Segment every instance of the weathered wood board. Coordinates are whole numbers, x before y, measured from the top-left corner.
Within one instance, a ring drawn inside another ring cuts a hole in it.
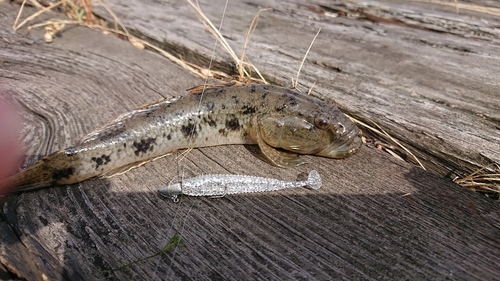
[[[182,161],[171,155],[114,178],[88,181],[67,187],[55,187],[11,197],[3,206],[0,224],[0,277],[33,280],[112,280],[315,279],[321,280],[342,279],[391,280],[410,279],[471,279],[494,280],[500,271],[495,265],[500,263],[500,207],[496,203],[440,177],[367,146],[351,158],[339,161],[315,157],[306,157],[310,164],[287,170],[272,167],[254,156],[253,147],[226,146],[192,150]],[[85,134],[106,123],[122,113],[170,94],[182,94],[184,90],[203,82],[158,55],[137,49],[119,39],[80,27],[70,28],[51,44],[44,43],[40,32],[34,31],[28,37],[10,30],[19,6],[0,1],[0,93],[14,98],[19,103],[24,120],[21,138],[29,156],[25,165],[31,164],[41,156],[69,145]],[[178,205],[157,195],[157,191],[175,177],[197,175],[203,173],[239,173],[293,180],[299,173],[317,169],[323,177],[324,186],[319,191],[299,190],[219,198],[184,198]],[[178,230],[183,241],[170,251],[114,272],[107,271],[151,255],[165,247]],[[339,90],[337,99],[353,110],[353,102]],[[193,28],[189,33],[196,37],[200,32]]]
[[[500,67],[500,17],[462,9],[458,15],[454,7],[413,1],[267,1],[253,0],[249,1],[228,1],[221,32],[238,54],[242,48],[247,28],[255,14],[262,8],[273,8],[261,14],[258,25],[247,48],[248,58],[273,82],[290,86],[309,44],[320,27],[321,33],[307,57],[300,79],[303,91],[314,85],[313,93],[336,100],[344,110],[364,121],[374,120],[390,134],[411,149],[430,171],[451,178],[462,177],[488,164],[500,161],[500,107],[498,71]],[[206,67],[213,56],[214,38],[200,22],[193,9],[184,1],[157,1],[129,0],[126,5],[117,0],[109,0],[111,8],[128,28],[193,62]],[[200,1],[203,10],[217,27],[220,23],[226,0]],[[214,66],[229,72],[233,64],[219,43],[216,53]],[[489,1],[474,1],[474,5],[496,6]],[[101,16],[112,19],[102,11]]]

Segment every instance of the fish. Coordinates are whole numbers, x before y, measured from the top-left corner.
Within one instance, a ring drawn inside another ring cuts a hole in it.
[[[344,158],[359,150],[361,143],[358,127],[332,103],[280,86],[256,84],[200,88],[183,97],[174,97],[153,103],[124,114],[105,126],[87,135],[71,146],[46,156],[28,168],[4,180],[13,187],[12,193],[28,191],[52,186],[74,184],[97,176],[101,176],[181,149],[236,144],[257,144],[260,150],[270,164],[284,168],[292,167],[305,163],[300,155],[308,154],[331,158]]]
[[[212,174],[197,176],[192,178],[184,179],[178,183],[170,184],[166,187],[159,190],[159,194],[165,197],[171,198],[175,202],[179,202],[178,195],[199,196],[224,196],[228,194],[236,194],[256,192],[261,192],[274,191],[284,189],[302,187],[307,187],[315,190],[320,188],[322,184],[321,178],[319,174],[316,170],[311,170],[307,180],[291,182],[268,178],[244,175],[222,174]]]

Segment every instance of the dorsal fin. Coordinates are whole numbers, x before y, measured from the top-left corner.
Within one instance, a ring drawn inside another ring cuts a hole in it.
[[[143,109],[147,109],[151,107],[155,107],[164,103],[172,103],[178,100],[181,97],[175,96],[168,96],[166,97],[153,102],[146,104],[143,105],[137,108],[136,109],[136,110]]]
[[[122,114],[112,121],[105,125],[90,133],[81,138],[76,144],[82,144],[88,142],[101,136],[109,134],[109,132],[114,130],[119,131],[123,126],[126,120],[133,119],[135,115],[141,114],[145,114],[151,112],[155,110],[160,106],[164,104],[174,103],[182,97],[176,97],[170,96],[163,99],[147,104],[141,106],[133,111]]]

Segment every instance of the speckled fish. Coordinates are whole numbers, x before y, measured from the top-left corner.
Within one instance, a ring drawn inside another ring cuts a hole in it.
[[[274,165],[285,168],[294,166],[304,163],[299,154],[310,154],[332,158],[344,158],[356,152],[361,144],[357,127],[333,105],[317,98],[278,86],[253,84],[242,86],[215,87],[197,91],[187,96],[155,103],[123,115],[102,128],[86,136],[73,146],[54,153],[45,157],[31,167],[5,180],[15,186],[14,192],[25,191],[49,186],[71,184],[114,171],[122,167],[154,158],[179,149],[192,148],[232,144],[257,144],[269,162]]]

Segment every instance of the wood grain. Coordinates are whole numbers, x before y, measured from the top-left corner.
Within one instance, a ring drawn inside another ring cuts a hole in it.
[[[49,188],[8,198],[2,209],[0,223],[0,274],[14,279],[41,280],[45,276],[50,280],[211,280],[354,279],[377,280],[426,279],[471,279],[494,280],[500,271],[494,265],[500,263],[500,209],[497,203],[460,187],[448,179],[427,172],[366,145],[354,156],[344,160],[307,157],[309,164],[286,170],[272,167],[258,158],[254,147],[226,146],[196,149],[179,158],[180,152],[153,162],[118,177],[91,180],[70,186]],[[133,108],[171,94],[184,94],[184,90],[203,82],[156,54],[136,49],[124,41],[81,27],[70,28],[51,44],[43,42],[41,33],[36,31],[27,36],[9,31],[19,6],[0,1],[0,36],[6,40],[0,40],[0,92],[18,101],[24,119],[21,139],[29,156],[23,167],[33,163],[38,157],[69,145],[85,134]],[[159,196],[157,190],[177,178],[209,173],[237,173],[293,180],[299,173],[317,169],[323,177],[323,187],[316,191],[300,189],[261,194],[230,196],[222,198],[183,198],[179,205]],[[177,231],[183,239],[175,248],[160,255],[115,271],[110,270],[152,255],[164,248]],[[198,31],[185,24],[184,29],[195,37]],[[344,102],[348,99],[339,90],[335,97]],[[254,13],[246,5],[241,15]],[[345,102],[346,108],[353,108],[353,103]]]

